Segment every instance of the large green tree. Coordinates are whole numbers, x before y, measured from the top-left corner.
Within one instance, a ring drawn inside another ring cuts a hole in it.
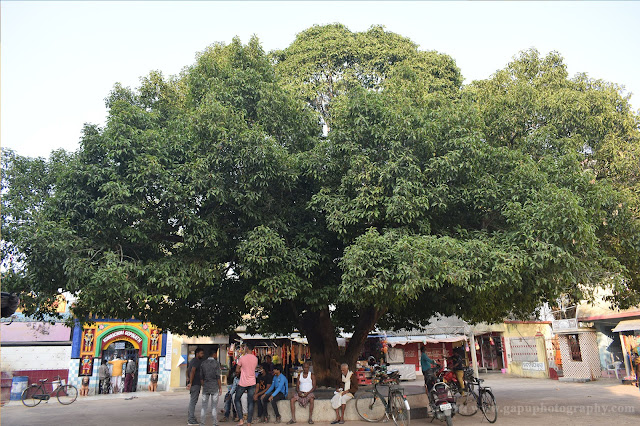
[[[105,127],[85,126],[80,149],[74,153],[57,152],[46,161],[3,152],[3,286],[21,293],[27,312],[45,314],[57,292],[68,291],[78,297],[72,312],[83,321],[94,315],[145,320],[175,332],[193,335],[226,332],[243,323],[253,331],[284,333],[298,329],[308,338],[319,382],[326,383],[341,361],[355,362],[369,332],[376,326],[395,328],[425,324],[434,313],[455,314],[470,321],[499,320],[508,315],[529,315],[544,303],[566,294],[581,298],[598,285],[612,287],[612,302],[624,306],[637,304],[640,287],[639,146],[638,120],[618,87],[580,75],[570,79],[561,58],[555,52],[543,58],[534,50],[524,52],[491,78],[463,87],[461,73],[448,55],[422,51],[408,39],[378,27],[357,34],[338,24],[304,30],[288,48],[267,55],[255,38],[248,43],[217,44],[200,53],[195,63],[173,79],[152,71],[136,91],[116,85],[107,100],[109,115]],[[335,339],[338,329],[354,333],[344,353],[340,353]]]

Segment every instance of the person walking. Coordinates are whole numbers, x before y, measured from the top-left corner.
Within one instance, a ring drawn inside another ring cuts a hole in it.
[[[236,372],[240,374],[240,378],[235,397],[235,405],[237,413],[240,418],[238,426],[243,425],[245,420],[249,426],[251,426],[254,407],[254,396],[256,384],[255,370],[258,364],[258,359],[251,351],[252,348],[248,345],[244,345],[244,354],[239,359],[236,368]],[[247,413],[243,413],[241,402],[241,397],[246,392],[247,394]]]
[[[213,417],[213,425],[218,426],[217,411],[218,401],[222,391],[221,374],[221,368],[217,358],[217,348],[215,348],[201,366],[202,386],[202,401],[200,425],[205,426],[206,422],[207,413],[209,409],[209,401],[211,400],[212,407],[211,409],[211,413]]]
[[[267,402],[271,402],[275,417],[275,423],[281,423],[281,417],[277,406],[277,402],[287,398],[288,394],[288,381],[285,375],[282,374],[282,366],[278,364],[273,367],[274,374],[271,385],[262,398],[264,408],[265,422],[267,422],[268,412]]]
[[[195,351],[195,356],[188,365],[189,377],[189,382],[186,387],[190,392],[190,400],[188,408],[188,419],[187,424],[191,426],[200,426],[195,416],[195,409],[199,396],[201,388],[201,367],[204,356],[204,349],[197,347]]]

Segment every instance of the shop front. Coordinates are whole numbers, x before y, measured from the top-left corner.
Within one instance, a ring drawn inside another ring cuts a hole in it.
[[[635,364],[636,362],[636,357],[640,356],[640,319],[620,321],[616,327],[611,331],[618,333],[622,350],[624,365],[626,372],[626,377],[637,381]]]
[[[207,355],[215,351],[217,351],[219,361],[222,367],[222,380],[224,386],[229,376],[229,361],[227,357],[229,346],[229,335],[197,336],[172,335],[167,344],[167,357],[164,364],[171,369],[169,384],[170,388],[181,388],[186,386],[186,375],[188,363],[193,359],[195,350],[199,347],[203,349]]]
[[[427,356],[441,365],[447,366],[449,362],[449,358],[453,355],[453,350],[461,346],[465,346],[465,353],[468,353],[469,348],[466,337],[462,335],[430,335],[426,336],[394,336],[386,338],[387,350],[387,361],[393,368],[401,373],[401,380],[412,380],[416,378],[416,372],[421,372],[420,360],[422,347],[426,345],[426,349]]]
[[[238,332],[238,336],[229,355],[231,361],[230,365],[234,365],[241,354],[239,350],[241,343],[250,343],[253,347],[253,354],[258,358],[258,362],[262,363],[266,362],[270,359],[273,364],[282,364],[284,370],[283,372],[290,381],[295,381],[302,369],[302,365],[307,361],[311,360],[309,347],[306,339],[302,337],[297,333],[286,336],[274,336],[252,335]]]

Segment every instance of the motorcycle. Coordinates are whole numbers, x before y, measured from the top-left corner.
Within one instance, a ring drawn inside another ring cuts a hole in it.
[[[459,393],[463,390],[454,371],[445,367],[439,367],[438,371],[434,374],[444,382],[448,384],[453,394]]]
[[[431,410],[432,417],[446,422],[447,426],[451,426],[453,424],[452,417],[456,414],[458,409],[454,395],[451,388],[443,379],[443,374],[439,375],[431,371],[429,380],[428,391],[427,392]],[[438,366],[439,373],[443,370],[442,367]]]

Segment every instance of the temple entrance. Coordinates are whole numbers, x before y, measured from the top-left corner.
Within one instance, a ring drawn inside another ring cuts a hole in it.
[[[134,345],[128,341],[122,340],[120,341],[116,341],[110,344],[102,353],[102,359],[110,361],[116,358],[127,360],[132,360],[135,364],[135,370],[133,374],[131,386],[131,391],[134,392],[137,390],[139,368],[139,349],[134,347]],[[122,368],[123,372],[123,377],[122,382],[125,383],[125,376],[127,364],[123,364]]]

